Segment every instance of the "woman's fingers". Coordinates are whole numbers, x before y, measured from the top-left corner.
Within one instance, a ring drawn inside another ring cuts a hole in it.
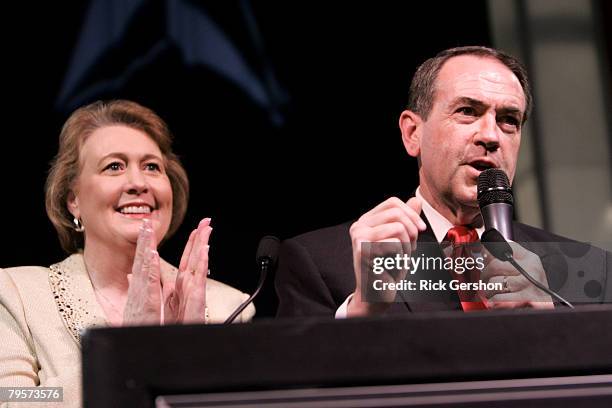
[[[179,271],[183,271],[186,269],[188,262],[193,246],[194,243],[197,237],[198,229],[194,229],[191,233],[188,239],[188,241],[184,249],[179,265]]]
[[[161,300],[161,283],[160,262],[159,255],[156,249],[157,242],[152,229],[150,220],[144,220],[139,234],[132,272],[128,277],[129,284],[128,297],[124,311],[124,325],[151,324],[160,324]]]
[[[139,231],[139,233],[133,266],[132,269],[132,273],[136,279],[142,278],[143,276],[141,273],[142,266],[147,254],[147,250],[151,245],[151,241],[153,238],[153,231],[151,221],[147,219],[144,219]]]
[[[201,235],[205,227],[209,226],[211,219],[209,218],[204,218],[199,224],[197,228],[191,232],[189,238],[182,255],[176,280],[175,287],[178,294],[182,292],[184,284],[190,280],[190,274],[194,275],[197,264],[197,253],[201,245],[200,246]]]
[[[210,227],[211,218],[204,218],[198,226],[196,235],[193,246],[191,249],[187,263],[186,270],[193,274],[195,274],[201,254],[201,251],[204,246],[208,245],[209,238],[213,227]]]
[[[153,230],[149,227],[147,235],[145,254],[143,266],[143,273],[147,278],[148,285],[155,285],[155,288],[149,290],[157,290],[161,289],[159,263],[159,255],[157,251],[157,241]],[[150,225],[150,220],[146,219],[142,222],[148,222]]]
[[[174,322],[178,323],[193,322],[204,322],[205,307],[206,299],[206,284],[209,262],[209,241],[212,230],[210,218],[204,218],[199,224],[197,229],[191,233],[182,256],[176,281],[175,289],[166,299],[166,304],[170,306]]]
[[[200,251],[200,258],[196,272],[187,291],[185,293],[185,308],[183,316],[183,323],[205,323],[206,299],[206,288],[208,265],[208,261],[209,245],[204,245]]]

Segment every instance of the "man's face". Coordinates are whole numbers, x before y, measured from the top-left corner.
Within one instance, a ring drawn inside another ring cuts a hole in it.
[[[468,212],[475,214],[478,206],[476,186],[479,174],[486,168],[497,167],[505,171],[511,181],[514,176],[521,137],[521,125],[526,105],[524,93],[516,76],[502,63],[492,58],[465,55],[451,58],[442,67],[437,78],[433,106],[427,120],[417,122],[415,143],[407,149],[411,155],[420,157],[420,179],[421,193],[438,211],[442,207],[444,215]]]

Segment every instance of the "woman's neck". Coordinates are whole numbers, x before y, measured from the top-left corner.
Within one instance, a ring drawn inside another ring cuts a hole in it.
[[[135,249],[135,245],[122,248],[100,244],[93,242],[87,242],[84,249],[84,256],[85,264],[94,288],[98,290],[103,289],[113,292],[126,293],[129,287],[128,276],[132,271]]]

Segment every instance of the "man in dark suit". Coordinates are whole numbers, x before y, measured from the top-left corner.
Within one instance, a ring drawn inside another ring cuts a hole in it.
[[[408,109],[403,112],[398,120],[407,154],[418,159],[420,184],[413,197],[406,202],[394,197],[385,201],[363,215],[355,222],[308,233],[285,241],[282,246],[276,285],[280,302],[277,316],[365,316],[385,313],[430,310],[468,309],[477,304],[482,308],[554,308],[551,298],[532,284],[509,264],[488,256],[479,278],[486,283],[497,284],[498,289],[461,294],[454,290],[432,291],[426,301],[405,292],[388,291],[375,301],[364,296],[366,273],[362,243],[397,245],[410,256],[444,257],[449,253],[445,243],[475,242],[485,229],[478,205],[476,187],[479,174],[487,168],[501,168],[513,180],[523,128],[531,107],[531,93],[526,71],[517,60],[496,50],[482,47],[461,47],[443,51],[420,66],[412,81]],[[573,248],[574,242],[516,222],[513,226],[516,244],[512,243],[515,258],[543,285],[558,289],[574,278],[561,268],[569,251],[559,250],[565,245]],[[607,263],[603,250],[593,254],[589,246],[581,255],[588,253],[591,261],[600,266]],[[405,270],[397,275],[385,274],[385,282],[397,283],[410,276]],[[600,291],[595,290],[587,297],[594,298],[604,296],[606,283],[599,270],[594,272],[603,283]],[[429,276],[448,282],[453,274],[437,269]]]

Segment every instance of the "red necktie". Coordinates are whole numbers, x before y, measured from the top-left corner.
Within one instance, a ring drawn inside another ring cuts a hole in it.
[[[452,258],[464,257],[465,258],[472,257],[472,246],[480,240],[475,229],[463,226],[455,226],[447,232],[445,240],[452,245]],[[458,294],[461,301],[462,308],[465,312],[477,310],[482,310],[486,309],[486,303],[479,297],[477,292],[472,290],[458,290]],[[461,283],[468,282],[474,282],[478,281],[480,273],[480,269],[475,268],[467,270],[461,274],[451,271],[452,277]]]

